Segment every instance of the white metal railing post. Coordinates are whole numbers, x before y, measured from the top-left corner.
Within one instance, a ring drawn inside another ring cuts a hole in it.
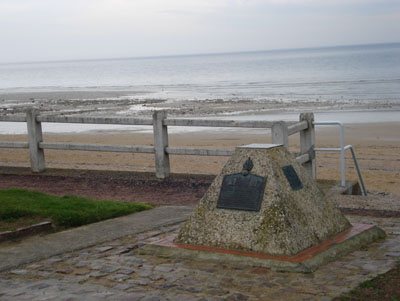
[[[362,190],[363,195],[366,196],[368,195],[367,189],[366,189],[365,185],[361,172],[358,162],[356,157],[355,152],[352,146],[353,145],[347,145],[346,147],[345,145],[345,150],[350,149],[355,167],[359,178]]]
[[[41,172],[45,170],[45,163],[44,150],[39,147],[39,144],[43,141],[42,135],[42,131],[41,122],[36,121],[39,114],[39,110],[32,108],[27,110],[26,115],[27,125],[28,139],[30,156],[31,168],[33,172]]]
[[[155,158],[156,178],[167,178],[170,174],[170,167],[169,154],[167,153],[168,143],[168,134],[167,125],[164,124],[164,120],[165,120],[168,114],[164,111],[155,111],[153,114],[153,120],[154,142]]]
[[[345,158],[344,139],[344,127],[342,123],[340,122],[338,122],[338,124],[340,128],[340,143],[341,155],[340,153],[341,159],[341,186],[345,186],[346,179],[345,178]]]
[[[322,121],[320,122],[313,122],[314,125],[338,125],[340,129],[340,148],[314,148],[316,152],[317,151],[340,151],[340,155],[341,177],[341,185],[343,188],[346,184],[345,171],[345,156],[344,135],[344,127],[342,122],[338,121]]]

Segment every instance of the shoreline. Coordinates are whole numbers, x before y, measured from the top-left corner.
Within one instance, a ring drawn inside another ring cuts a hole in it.
[[[208,99],[183,99],[158,98],[153,96],[151,91],[64,91],[7,93],[0,90],[0,115],[24,114],[28,107],[34,107],[40,109],[43,114],[82,115],[100,116],[104,117],[113,116],[119,116],[124,117],[128,116],[149,117],[154,110],[166,110],[171,117],[228,117],[260,115],[288,115],[292,112],[296,113],[313,111],[322,113],[335,111],[340,112],[363,111],[400,111],[400,98],[388,100],[324,99],[310,97],[306,99],[274,99],[250,99],[233,97]]]

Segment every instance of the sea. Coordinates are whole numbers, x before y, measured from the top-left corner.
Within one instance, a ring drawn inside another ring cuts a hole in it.
[[[44,62],[12,63],[0,64],[0,94],[23,92],[96,91],[136,91],[144,98],[152,98],[172,100],[199,100],[206,99],[237,100],[248,99],[264,101],[276,100],[287,101],[317,100],[372,101],[400,102],[400,43],[383,44],[261,51],[233,53],[191,55],[91,60]]]
[[[46,62],[6,63],[0,64],[0,100],[6,104],[8,94],[31,92],[60,92],[81,91],[98,92],[105,91],[125,92],[134,99],[161,99],[169,101],[218,100],[226,101],[255,100],[260,102],[279,101],[288,103],[313,100],[330,102],[339,101],[343,103],[371,103],[400,104],[400,43],[279,50],[231,53],[170,56]],[[317,120],[335,119],[343,122],[400,121],[400,111],[393,112],[388,111],[378,114],[371,112],[345,112],[331,116],[328,112],[317,114]],[[53,125],[47,129],[56,132],[93,130],[89,125],[74,128],[69,126]],[[25,125],[8,124],[3,123],[0,133],[21,133],[25,131]],[[297,120],[298,114],[282,114],[282,118]],[[270,115],[256,118],[271,119],[277,117]],[[255,118],[241,115],[235,118]]]

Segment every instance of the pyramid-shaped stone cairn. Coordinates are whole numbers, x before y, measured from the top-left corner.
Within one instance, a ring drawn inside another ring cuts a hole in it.
[[[384,231],[375,225],[351,224],[325,195],[312,178],[283,146],[272,144],[252,144],[246,146],[238,147],[203,197],[197,207],[178,233],[172,233],[158,240],[150,242],[136,251],[140,254],[148,254],[174,258],[265,267],[275,270],[298,272],[312,272],[322,265],[342,255],[367,245],[378,238],[386,237]]]
[[[281,145],[258,145],[254,144],[237,148],[235,152],[215,180],[181,230],[174,243],[206,246],[218,248],[240,250],[282,256],[292,256],[311,247],[321,243],[350,228],[351,224],[324,194],[311,177],[294,159],[292,155]]]

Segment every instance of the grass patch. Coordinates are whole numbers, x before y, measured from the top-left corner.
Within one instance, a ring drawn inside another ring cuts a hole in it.
[[[374,281],[368,280],[367,281],[360,283],[359,287],[360,286],[362,288],[374,288],[376,287],[376,283],[372,282]]]
[[[153,208],[153,205],[142,203],[128,203],[109,201],[98,201],[80,197],[70,196],[59,197],[38,192],[21,189],[12,189],[10,190],[0,190],[0,231],[2,226],[7,227],[21,219],[40,219],[45,218],[51,220],[56,228],[64,228],[75,227],[96,222]]]

